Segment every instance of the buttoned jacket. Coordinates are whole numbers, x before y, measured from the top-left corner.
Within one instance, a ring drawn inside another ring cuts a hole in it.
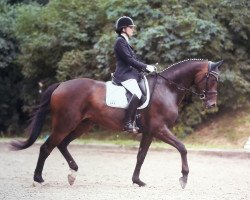
[[[136,79],[137,81],[140,79],[141,75],[140,73],[146,71],[146,67],[147,65],[138,60],[137,57],[132,48],[126,40],[122,35],[119,35],[116,40],[114,47],[114,50],[116,58],[116,68],[114,74],[116,81],[120,83],[129,79]]]

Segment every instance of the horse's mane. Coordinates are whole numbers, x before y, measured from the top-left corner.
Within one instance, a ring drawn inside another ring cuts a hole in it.
[[[199,59],[193,58],[195,59],[188,59],[180,61],[171,65],[163,70],[162,72],[164,72],[164,71],[169,69],[170,68],[177,66],[186,62],[195,61],[204,61],[208,59]]]

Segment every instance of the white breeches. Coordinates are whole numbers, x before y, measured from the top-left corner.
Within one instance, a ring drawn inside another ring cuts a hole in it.
[[[134,79],[129,79],[123,82],[120,83],[128,90],[128,91],[132,93],[133,96],[134,94],[140,99],[141,99],[142,93],[136,80]]]

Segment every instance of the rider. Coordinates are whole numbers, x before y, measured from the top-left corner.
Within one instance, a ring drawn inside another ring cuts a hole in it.
[[[126,110],[124,121],[124,131],[136,133],[138,128],[134,126],[134,121],[137,109],[142,93],[139,87],[138,82],[140,78],[140,73],[145,71],[148,72],[155,72],[155,66],[145,64],[138,60],[132,48],[129,43],[129,40],[132,36],[134,31],[135,25],[132,19],[126,16],[122,16],[117,20],[116,25],[116,32],[118,35],[114,46],[114,50],[116,58],[116,68],[114,73],[114,77],[116,81],[125,87],[132,95],[131,99]]]

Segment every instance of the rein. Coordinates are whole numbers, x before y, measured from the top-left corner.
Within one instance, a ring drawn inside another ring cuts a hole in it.
[[[155,87],[158,76],[159,76],[165,80],[171,85],[175,85],[178,90],[191,92],[191,93],[196,95],[197,96],[202,100],[206,99],[207,98],[207,94],[217,94],[217,92],[215,91],[209,91],[208,88],[208,82],[210,75],[215,77],[217,82],[218,82],[218,75],[220,75],[216,72],[211,70],[211,66],[209,62],[208,68],[208,72],[197,84],[204,80],[206,78],[205,90],[204,88],[203,93],[198,93],[190,89],[180,85],[177,83],[168,79],[159,73],[157,72],[155,72],[155,77],[154,81],[153,88],[150,99],[151,99],[154,92]]]
[[[175,82],[168,79],[159,73],[157,73],[154,75],[159,76],[165,80],[171,85],[175,85],[178,90],[191,92],[192,93],[200,97],[201,100],[204,96],[204,92],[203,94],[200,94],[190,89],[180,85],[176,83]]]

